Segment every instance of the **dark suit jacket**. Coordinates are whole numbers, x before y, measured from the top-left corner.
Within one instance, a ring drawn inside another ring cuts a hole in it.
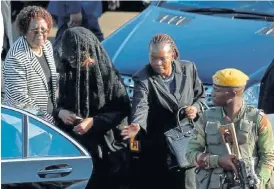
[[[81,1],[77,0],[79,1],[50,1],[47,9],[51,14],[57,17],[58,17],[58,26],[60,27],[64,24],[62,23],[60,23],[60,19],[59,18],[62,18],[63,21],[65,21],[65,18],[69,17],[69,15],[75,13],[82,12],[84,17],[93,17],[98,18],[101,16],[102,12],[102,2],[100,1]]]
[[[151,153],[153,157],[157,156],[158,166],[166,163],[165,157],[168,152],[164,134],[168,130],[177,126],[177,113],[180,107],[193,105],[201,111],[205,97],[204,88],[198,76],[194,63],[187,61],[174,61],[175,65],[174,72],[174,76],[176,88],[174,94],[169,93],[161,77],[155,73],[149,65],[144,68],[135,74],[133,78],[135,83],[134,88],[134,94],[132,104],[131,123],[138,123],[141,127],[145,134],[141,136],[142,144],[142,151]]]
[[[272,62],[267,69],[261,81],[260,91],[258,108],[263,109],[265,113],[270,114],[270,113],[274,113],[274,60],[273,58]]]
[[[5,1],[1,1],[1,10],[3,18],[4,30],[3,48],[3,50],[1,54],[1,59],[4,61],[9,49],[11,46],[13,42],[12,29],[11,12],[11,4],[9,0],[3,0]]]

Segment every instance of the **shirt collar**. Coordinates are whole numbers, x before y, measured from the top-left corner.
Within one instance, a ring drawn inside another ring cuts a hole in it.
[[[232,118],[229,118],[226,114],[226,113],[223,107],[222,108],[222,117],[223,117],[225,122],[235,122],[239,120],[241,118],[245,111],[246,107],[245,103],[244,102],[243,100],[242,103],[242,107],[241,107],[239,112]]]

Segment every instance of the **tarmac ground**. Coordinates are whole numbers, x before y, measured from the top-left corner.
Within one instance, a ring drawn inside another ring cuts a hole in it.
[[[116,12],[118,11],[113,12],[109,11],[110,12],[105,12],[100,18],[99,20],[100,26],[104,34],[105,39],[106,38],[112,33],[126,23],[139,14],[139,12]],[[54,26],[49,36],[49,40],[52,42],[53,42],[57,31],[57,28],[58,27]],[[17,39],[18,35],[15,28],[15,23],[13,23],[13,39],[14,41]]]

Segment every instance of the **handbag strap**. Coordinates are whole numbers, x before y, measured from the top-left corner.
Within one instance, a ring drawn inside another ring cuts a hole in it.
[[[184,124],[181,128],[180,119],[180,114],[181,110],[188,108],[186,107],[188,106],[184,106],[180,108],[179,109],[177,113],[177,127],[179,127],[180,131],[183,132],[183,130]],[[194,125],[194,124],[193,120],[186,118],[183,119],[188,119],[189,123],[193,125]]]
[[[183,126],[182,128],[180,124],[180,120],[179,116],[181,111],[182,110],[187,108],[187,106],[184,106],[180,108],[177,113],[177,125],[180,129],[182,133],[183,131]],[[210,108],[207,104],[203,102],[199,102],[199,103],[201,107],[201,111],[203,112],[208,109],[210,109]],[[189,123],[193,125],[194,127],[194,121],[190,119],[186,118],[183,119],[188,119]]]

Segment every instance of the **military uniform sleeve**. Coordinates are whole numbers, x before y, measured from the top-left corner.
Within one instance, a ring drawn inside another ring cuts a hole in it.
[[[201,153],[205,151],[205,138],[204,125],[206,124],[204,116],[200,117],[196,124],[192,135],[189,141],[186,156],[187,159],[190,164],[195,165],[196,163],[196,159],[199,153]]]
[[[259,162],[256,171],[259,178],[263,187],[266,185],[271,175],[272,169],[273,171],[274,161],[274,143],[272,127],[270,122],[266,115],[261,113],[260,116],[258,130],[258,138],[257,142],[259,158]]]

